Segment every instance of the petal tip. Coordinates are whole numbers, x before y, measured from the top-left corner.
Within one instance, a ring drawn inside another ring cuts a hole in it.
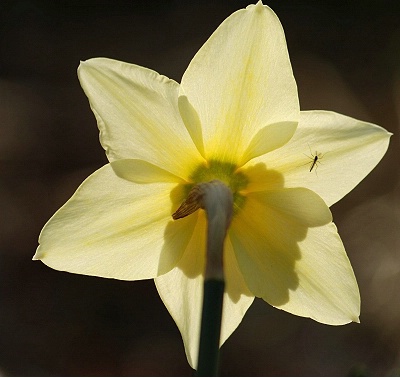
[[[263,8],[263,4],[261,0],[260,0],[255,4],[255,8],[257,11],[261,11]]]
[[[41,260],[43,258],[43,254],[40,252],[39,251],[40,245],[32,258],[33,261]]]
[[[359,316],[356,316],[352,318],[352,322],[360,324],[360,320]]]
[[[262,0],[260,0],[255,4],[251,4],[247,6],[247,10],[248,9],[254,8],[257,13],[257,11],[259,12],[263,10],[264,8],[264,3],[263,5]]]
[[[87,60],[80,60],[79,62],[78,71],[81,67],[89,65],[89,62],[93,59],[89,59]]]

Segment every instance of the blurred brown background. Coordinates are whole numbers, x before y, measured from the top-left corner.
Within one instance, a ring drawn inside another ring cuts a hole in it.
[[[90,1],[0,0],[0,369],[0,375],[192,375],[186,360],[179,332],[158,296],[152,281],[125,282],[75,275],[54,271],[40,262],[31,262],[41,228],[48,219],[73,193],[84,178],[107,162],[99,141],[95,120],[77,80],[76,69],[80,60],[103,56],[143,65],[179,81],[190,59],[216,27],[232,12],[247,5],[248,1]],[[222,349],[222,375],[400,375],[400,343],[399,158],[400,76],[400,1],[266,1],[279,16],[284,27],[303,109],[329,109],[378,124],[395,133],[388,152],[381,163],[358,187],[331,209],[359,282],[362,299],[361,324],[330,327],[277,310],[257,299],[239,327]]]

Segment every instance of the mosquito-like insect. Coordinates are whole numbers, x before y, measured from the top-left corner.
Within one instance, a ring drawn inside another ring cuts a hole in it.
[[[320,164],[320,160],[322,159],[325,154],[315,151],[315,154],[312,153],[310,146],[309,147],[311,156],[309,156],[305,154],[308,158],[312,160],[310,164],[310,173],[315,167],[315,172],[317,172],[318,165]]]

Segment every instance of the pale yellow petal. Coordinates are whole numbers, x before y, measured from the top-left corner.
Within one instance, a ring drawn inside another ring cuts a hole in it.
[[[222,320],[221,335],[220,346],[224,343],[239,325],[248,309],[253,302],[254,296],[247,287],[243,276],[239,268],[237,260],[235,256],[231,242],[228,237],[225,243],[224,260],[224,270],[226,285],[224,299],[223,315]]]
[[[205,260],[205,240],[206,226],[204,212],[190,215],[199,219],[193,237],[177,267],[168,273],[155,279],[157,289],[164,303],[180,330],[184,343],[185,349],[189,364],[196,370],[197,364],[203,294],[203,275]],[[247,288],[239,270],[229,240],[225,246],[224,258],[226,286],[224,297],[220,344],[222,345],[238,326],[254,298]]]
[[[297,122],[277,122],[279,123],[271,124],[259,130],[250,142],[240,161],[239,166],[243,165],[250,160],[256,157],[263,155],[284,145],[291,139],[295,132],[297,127]]]
[[[241,271],[251,292],[255,295],[263,298],[273,305],[285,303],[288,299],[288,288],[296,287],[296,278],[293,271],[296,260],[300,257],[297,243],[306,237],[308,228],[329,223],[332,219],[329,209],[320,197],[310,190],[302,188],[293,188],[264,192],[256,192],[248,194],[242,208],[233,219],[229,233]]]
[[[241,212],[234,218],[229,235],[241,270],[247,285],[252,293],[274,306],[298,315],[312,318],[320,322],[330,324],[342,324],[357,320],[359,313],[359,297],[357,284],[350,264],[335,227],[330,221],[330,215],[324,202],[313,191],[297,192],[298,189],[287,189],[272,197],[263,192],[254,192],[249,195]],[[299,209],[295,210],[296,201]],[[287,192],[286,200],[283,192]]]
[[[178,105],[178,98],[179,84],[149,69],[131,64],[103,58],[95,58],[81,63],[78,70],[78,75],[82,86],[89,99],[91,107],[96,117],[100,131],[100,139],[110,161],[122,159],[141,159],[158,166],[176,175],[185,179],[189,176],[194,167],[203,161],[194,144],[180,116]]]
[[[184,123],[193,141],[201,155],[205,158],[204,144],[203,140],[201,123],[198,115],[196,111],[190,103],[187,97],[181,94],[178,99],[178,105],[181,116]]]
[[[72,197],[48,222],[42,230],[39,240],[40,245],[34,258],[42,260],[45,264],[55,269],[75,273],[127,280],[153,278],[172,269],[180,258],[190,239],[195,224],[193,219],[188,218],[179,223],[173,221],[171,215],[182,199],[183,194],[178,185],[173,183],[136,184],[118,177],[114,172],[110,165],[106,165],[87,178]]]
[[[163,169],[145,161],[137,159],[123,159],[111,162],[111,166],[116,174],[120,177],[127,180],[137,183],[141,184],[145,183],[168,182],[172,182],[181,183],[182,179]]]
[[[356,186],[378,163],[382,158],[387,150],[391,134],[381,127],[354,119],[334,112],[324,111],[309,111],[301,113],[299,125],[292,139],[281,148],[259,158],[249,164],[262,162],[271,170],[278,171],[282,176],[285,187],[297,187],[302,186],[317,192],[326,202],[330,206],[339,200]],[[312,163],[318,153],[320,157],[310,173]],[[269,187],[267,182],[265,188]]]
[[[273,141],[264,141],[268,147],[263,151],[263,143],[257,139],[252,142],[257,133],[266,126],[279,123],[296,125],[298,121],[299,109],[296,83],[293,76],[283,30],[278,18],[272,10],[260,2],[256,5],[251,5],[234,13],[223,22],[193,58],[182,78],[180,94],[186,96],[198,114],[202,127],[205,154],[208,159],[219,159],[236,163],[243,162],[243,155],[246,150],[245,160],[268,151],[274,145]],[[275,142],[276,148],[282,141]],[[281,127],[287,133],[288,129]]]
[[[360,308],[360,294],[354,273],[335,225],[331,223],[322,227],[310,228],[305,239],[299,242],[300,258],[295,265],[295,272],[298,278],[298,287],[290,291],[290,300],[279,308],[300,316],[309,317],[319,322],[334,325],[340,325],[352,322],[359,322]]]

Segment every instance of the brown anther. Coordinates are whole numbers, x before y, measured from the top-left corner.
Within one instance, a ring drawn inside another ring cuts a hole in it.
[[[193,213],[200,208],[202,208],[202,204],[203,192],[201,185],[195,185],[190,191],[186,199],[180,206],[172,215],[172,218],[175,220],[185,217]]]

